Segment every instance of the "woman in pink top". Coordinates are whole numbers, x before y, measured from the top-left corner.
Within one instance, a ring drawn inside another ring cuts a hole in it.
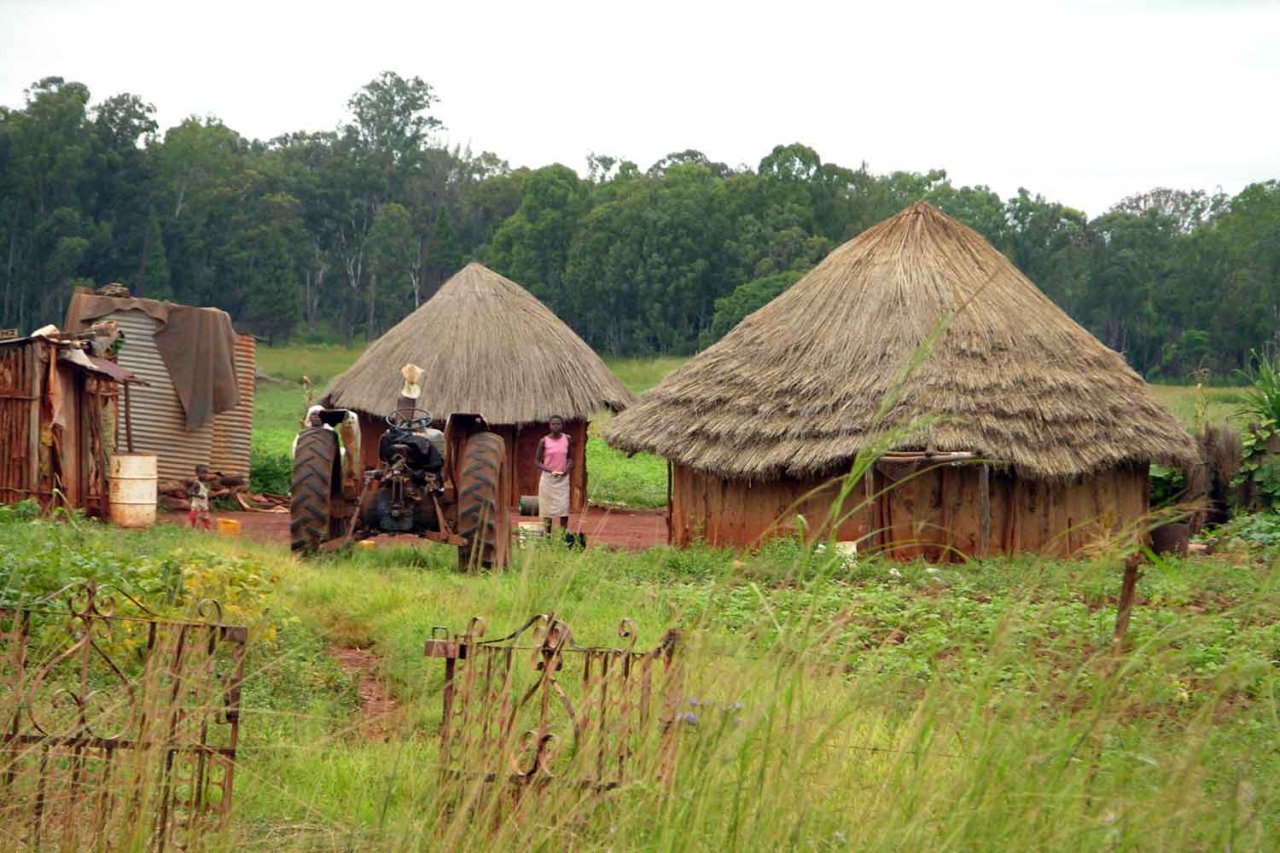
[[[572,466],[571,437],[563,431],[562,417],[554,416],[549,421],[550,433],[540,440],[535,455],[535,463],[541,472],[539,486],[539,515],[543,518],[548,535],[552,529],[553,519],[559,517],[561,529],[567,529],[570,509],[570,479],[568,475]]]

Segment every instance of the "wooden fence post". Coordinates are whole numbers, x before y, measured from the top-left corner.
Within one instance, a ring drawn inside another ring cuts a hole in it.
[[[1136,593],[1136,585],[1140,575],[1138,568],[1141,558],[1141,554],[1136,552],[1125,559],[1124,572],[1117,614],[1113,644],[1113,652],[1118,654],[1123,651],[1129,622]]]

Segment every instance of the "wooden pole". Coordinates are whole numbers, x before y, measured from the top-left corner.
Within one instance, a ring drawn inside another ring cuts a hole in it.
[[[878,543],[877,521],[875,487],[875,463],[871,462],[864,476],[864,498],[866,505],[867,535],[866,540],[868,552],[874,551]]]
[[[667,543],[670,545],[674,544],[673,539],[673,528],[674,530],[672,501],[673,495],[673,471],[672,464],[669,460],[666,465],[666,505]]]
[[[43,401],[41,397],[41,376],[42,362],[39,356],[42,344],[33,344],[29,357],[28,363],[31,403],[29,408],[27,446],[27,490],[33,496],[39,493],[39,455],[40,417]]]
[[[123,388],[124,404],[124,415],[126,438],[126,444],[127,452],[131,454],[134,452],[134,446],[131,413],[131,407],[130,384],[126,381]]]
[[[1113,644],[1113,653],[1118,654],[1123,651],[1128,627],[1136,593],[1136,585],[1140,575],[1138,568],[1141,558],[1140,554],[1134,553],[1127,558],[1124,565],[1124,572],[1117,614]]]
[[[985,557],[990,555],[991,510],[990,477],[990,469],[988,465],[981,464],[979,474],[980,482],[979,486],[980,508],[980,554]]]

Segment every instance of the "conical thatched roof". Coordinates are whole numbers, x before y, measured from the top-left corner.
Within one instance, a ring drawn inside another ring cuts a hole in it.
[[[723,476],[756,479],[824,474],[846,464],[870,438],[926,420],[899,448],[976,452],[1038,478],[1065,478],[1128,462],[1187,462],[1195,453],[1189,436],[1177,420],[1153,398],[1143,380],[1116,354],[1068,317],[979,234],[920,201],[841,246],[784,293],[740,323],[728,335],[669,376],[605,429],[605,440],[626,452],[651,451],[678,463]],[[877,423],[881,403],[928,337],[942,329],[929,353],[898,387],[896,402]]]
[[[324,398],[325,404],[381,416],[395,407],[402,387],[401,366],[411,362],[423,368],[421,405],[442,418],[454,412],[478,413],[494,424],[537,423],[557,414],[565,418],[588,417],[604,408],[619,411],[634,401],[634,396],[616,379],[593,350],[545,306],[517,284],[477,263],[471,263],[448,280],[432,298],[369,346],[353,366],[330,382]]]

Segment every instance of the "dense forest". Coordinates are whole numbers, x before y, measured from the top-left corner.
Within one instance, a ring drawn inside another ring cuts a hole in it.
[[[1228,376],[1277,335],[1280,304],[1280,181],[1253,184],[1234,197],[1158,188],[1126,198],[1096,218],[1024,190],[1005,200],[984,186],[953,186],[944,171],[880,174],[827,162],[804,144],[779,145],[753,167],[715,163],[695,149],[671,154],[646,168],[618,157],[591,154],[585,176],[562,165],[513,169],[500,156],[447,147],[432,109],[436,94],[423,80],[385,73],[349,98],[349,120],[332,131],[291,133],[268,141],[246,139],[214,118],[190,118],[160,134],[153,107],[138,95],[122,94],[94,103],[86,85],[52,77],[31,85],[22,108],[0,108],[0,327],[29,328],[59,319],[75,286],[123,282],[139,295],[223,307],[245,328],[272,342],[292,337],[356,339],[377,336],[432,294],[442,281],[469,259],[479,259],[531,289],[600,351],[623,354],[686,353],[704,346],[792,282],[835,246],[915,200],[924,198],[983,233],[1063,308],[1147,376],[1181,380],[1198,371]]]

